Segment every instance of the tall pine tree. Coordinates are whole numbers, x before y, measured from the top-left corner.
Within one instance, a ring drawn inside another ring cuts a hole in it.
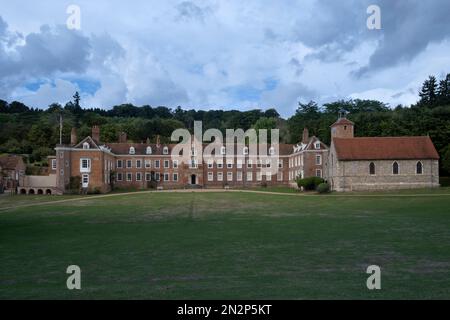
[[[420,98],[419,104],[422,105],[426,106],[431,107],[435,106],[437,102],[437,82],[435,77],[433,76],[429,76],[428,80],[425,81],[419,94]]]

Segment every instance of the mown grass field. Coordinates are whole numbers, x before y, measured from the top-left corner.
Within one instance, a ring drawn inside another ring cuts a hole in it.
[[[432,191],[401,192],[399,197],[391,193],[312,196],[247,193],[138,193],[98,198],[94,197],[77,200],[73,197],[0,197],[0,299],[222,299],[450,299],[450,189],[440,189]],[[66,287],[66,267],[73,264],[80,265],[82,272],[82,291],[69,291]],[[382,272],[382,291],[369,291],[366,287],[366,268],[370,265],[380,265]]]

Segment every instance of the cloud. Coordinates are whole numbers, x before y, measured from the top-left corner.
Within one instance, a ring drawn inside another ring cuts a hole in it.
[[[33,101],[42,105],[44,92],[52,95],[48,100],[66,99],[66,90],[78,88],[82,94],[84,107],[108,107],[127,102],[142,104],[203,108],[240,109],[277,107],[283,116],[290,116],[296,108],[298,100],[314,99],[320,103],[355,95],[408,104],[425,78],[430,74],[449,73],[450,57],[446,53],[450,49],[449,26],[445,13],[449,11],[448,0],[427,1],[412,0],[396,1],[349,0],[344,2],[319,0],[289,1],[232,1],[215,0],[207,3],[193,0],[164,2],[134,1],[132,6],[124,2],[78,0],[82,16],[82,31],[69,31],[63,25],[67,17],[64,4],[43,0],[34,5],[23,0],[3,3],[0,21],[0,99],[20,99],[23,95],[30,103],[33,93],[40,97]],[[380,5],[382,12],[382,30],[368,30],[366,26],[367,8],[371,4]],[[34,12],[32,16],[16,8],[26,5]]]

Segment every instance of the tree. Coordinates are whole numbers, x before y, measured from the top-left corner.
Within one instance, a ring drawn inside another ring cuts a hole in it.
[[[435,105],[437,101],[437,82],[435,76],[429,76],[428,80],[425,80],[423,84],[422,88],[419,94],[420,98],[419,104],[422,105],[430,107],[436,106]]]
[[[447,74],[447,75],[444,79],[439,82],[438,95],[438,101],[439,105],[445,105],[450,104],[450,74]]]
[[[309,116],[313,116],[318,114],[319,110],[318,104],[315,102],[311,100],[311,101],[305,104],[304,104],[300,102],[298,103],[298,107],[296,111],[296,114],[301,114]]]

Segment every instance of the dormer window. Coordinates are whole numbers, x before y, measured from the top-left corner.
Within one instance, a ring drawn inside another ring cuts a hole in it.
[[[83,142],[83,149],[85,150],[90,149],[90,147],[89,143],[85,142],[84,144]]]
[[[134,155],[136,152],[134,147],[130,147],[129,152],[129,154]]]
[[[248,147],[244,147],[243,150],[243,155],[248,155],[249,153],[249,148]]]
[[[146,153],[147,155],[151,155],[152,153],[152,149],[150,146],[146,148]]]
[[[163,153],[164,155],[168,155],[169,154],[169,150],[167,146],[166,145],[163,149]]]
[[[275,154],[275,149],[276,148],[272,147],[269,149],[269,153],[271,156]]]
[[[321,146],[321,145],[320,141],[319,141],[315,143],[315,149],[319,150]]]
[[[225,155],[226,153],[226,148],[227,147],[223,146],[221,148],[221,155]]]

